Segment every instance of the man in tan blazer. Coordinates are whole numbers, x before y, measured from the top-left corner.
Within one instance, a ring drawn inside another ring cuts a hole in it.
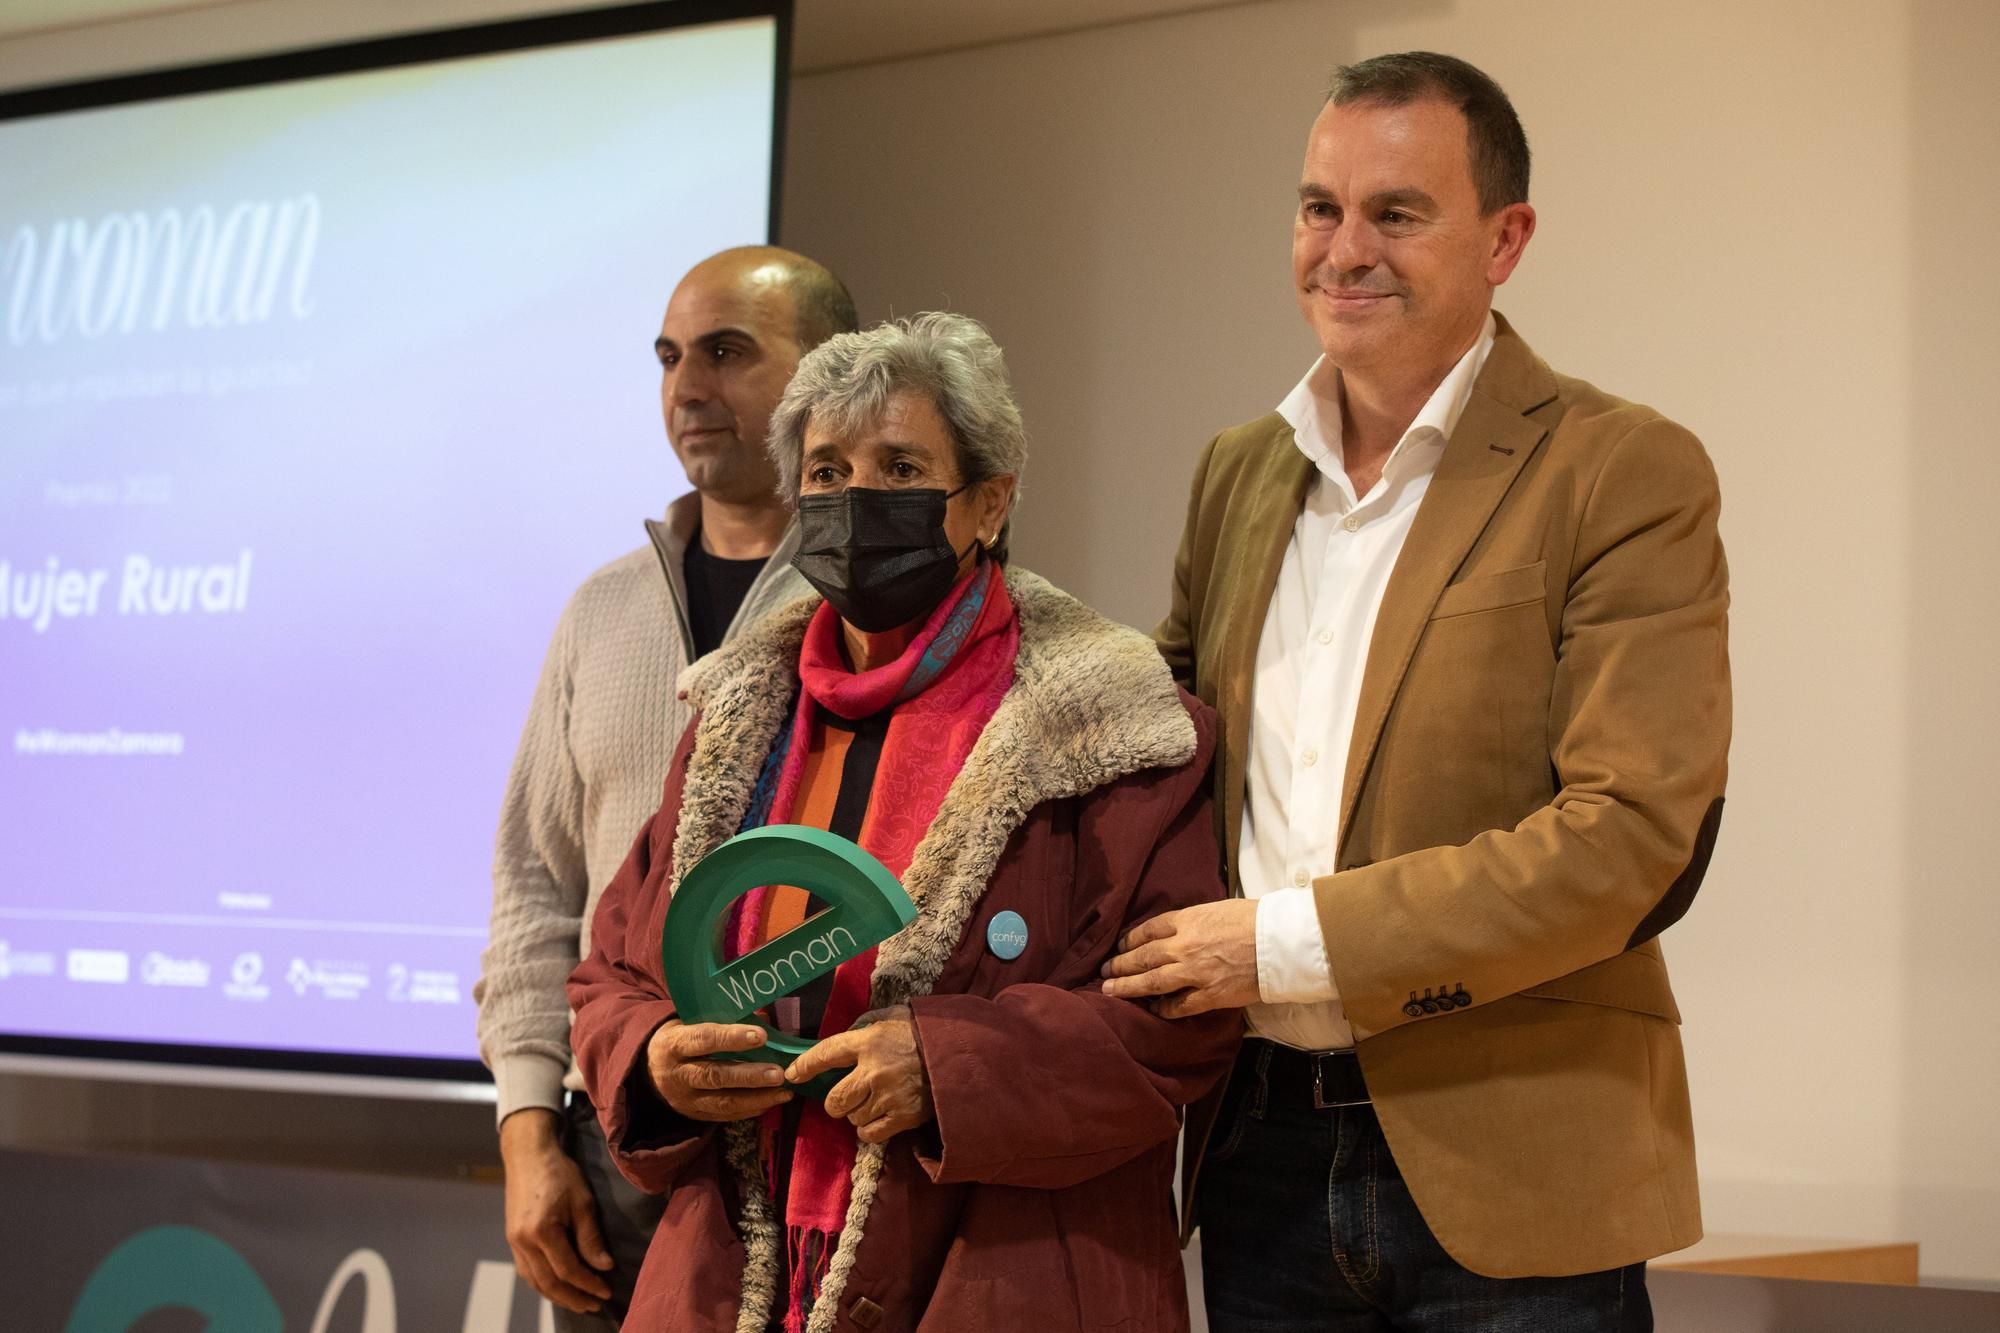
[[[1719,826],[1731,718],[1717,480],[1697,439],[1658,414],[1551,371],[1490,305],[1533,234],[1526,139],[1503,91],[1464,61],[1412,52],[1343,68],[1308,140],[1293,242],[1297,297],[1326,354],[1275,413],[1217,436],[1199,461],[1160,648],[1222,722],[1217,802],[1236,900],[1169,914],[1133,931],[1107,970],[1106,989],[1179,1014],[1243,1005],[1253,1034],[1224,1095],[1190,1114],[1184,1204],[1201,1226],[1206,1297],[1215,1331],[1350,1328],[1649,1329],[1643,1262],[1699,1238],[1694,1153],[1678,1016],[1657,936],[1687,911]]]

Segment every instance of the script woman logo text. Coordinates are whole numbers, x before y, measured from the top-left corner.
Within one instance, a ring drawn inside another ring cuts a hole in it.
[[[267,323],[276,313],[303,320],[313,311],[309,289],[320,230],[320,203],[313,193],[276,201],[242,200],[221,214],[209,206],[111,213],[96,219],[62,219],[43,228],[24,223],[15,228],[0,251],[0,302],[4,302],[4,334],[13,346],[172,329],[207,330]]]

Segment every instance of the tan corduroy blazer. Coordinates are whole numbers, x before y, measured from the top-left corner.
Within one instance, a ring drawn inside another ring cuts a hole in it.
[[[1701,1235],[1691,1122],[1677,1010],[1656,936],[1685,913],[1706,868],[1720,818],[1730,727],[1726,576],[1715,473],[1697,439],[1659,414],[1552,372],[1501,319],[1494,347],[1444,453],[1389,582],[1369,649],[1343,791],[1337,865],[1314,885],[1328,956],[1383,1129],[1418,1206],[1446,1250],[1471,1270],[1494,1276],[1561,1275],[1618,1267],[1687,1246]],[[1216,437],[1201,458],[1175,572],[1172,610],[1155,635],[1178,676],[1219,713],[1224,737],[1215,762],[1221,837],[1235,878],[1258,637],[1313,468],[1275,413]],[[1190,1113],[1184,1201],[1193,1216],[1199,1168],[1217,1097]]]

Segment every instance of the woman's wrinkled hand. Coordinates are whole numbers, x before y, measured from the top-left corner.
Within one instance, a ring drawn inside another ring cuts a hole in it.
[[[726,1061],[707,1058],[722,1052],[750,1050],[765,1044],[765,1032],[756,1026],[737,1024],[686,1024],[671,1019],[656,1030],[648,1042],[646,1058],[652,1083],[666,1103],[685,1118],[707,1122],[726,1122],[749,1118],[791,1099],[794,1094],[783,1086],[784,1075],[778,1065],[762,1061]]]
[[[931,1122],[935,1113],[928,1076],[919,1050],[913,1018],[908,1006],[900,1005],[864,1013],[848,1031],[820,1040],[783,1072],[787,1081],[800,1085],[826,1070],[852,1066],[852,1070],[828,1092],[823,1104],[829,1116],[850,1121],[862,1142],[883,1143],[896,1134]]]

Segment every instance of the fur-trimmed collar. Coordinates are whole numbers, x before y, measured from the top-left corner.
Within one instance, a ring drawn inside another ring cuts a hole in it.
[[[1196,734],[1163,660],[1145,635],[1108,620],[1030,572],[1014,567],[1005,576],[1021,627],[1014,683],[972,749],[902,879],[919,912],[912,923],[879,947],[870,997],[876,1008],[927,995],[960,939],[1009,839],[1033,808],[1045,802],[1074,797],[1144,769],[1182,765],[1196,753]],[[682,675],[682,691],[700,715],[675,836],[673,881],[738,830],[770,744],[790,715],[804,630],[821,600],[812,596],[782,607]],[[777,1297],[780,1237],[749,1124],[728,1126],[726,1159],[741,1179],[746,1260],[738,1333],[763,1333]],[[883,1161],[882,1145],[862,1144],[855,1159],[850,1208],[807,1333],[830,1330],[867,1223]]]

